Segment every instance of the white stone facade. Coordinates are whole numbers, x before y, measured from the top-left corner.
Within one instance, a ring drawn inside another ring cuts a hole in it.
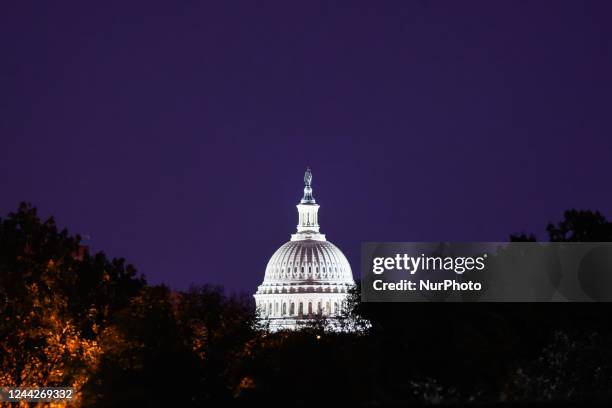
[[[318,215],[319,206],[313,198],[311,184],[312,176],[308,168],[304,178],[305,183],[304,196],[297,206],[299,217],[297,232],[291,236],[291,240],[280,247],[273,255],[267,265],[263,282],[254,295],[259,316],[270,324],[270,330],[289,329],[297,329],[302,323],[306,323],[318,316],[322,316],[333,322],[334,317],[338,316],[345,306],[348,289],[354,285],[350,264],[342,252],[319,232]]]

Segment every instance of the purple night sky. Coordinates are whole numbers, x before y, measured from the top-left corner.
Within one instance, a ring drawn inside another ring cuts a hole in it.
[[[294,233],[306,166],[312,167],[314,195],[320,205],[321,231],[345,252],[357,275],[361,241],[504,240],[513,232],[534,231],[543,239],[546,222],[559,220],[565,208],[595,209],[612,218],[612,2],[553,1],[345,2],[216,2],[144,2],[138,5],[122,2],[15,2],[3,4],[0,14],[0,138],[0,215],[15,209],[20,201],[31,201],[44,216],[55,215],[58,225],[91,237],[89,246],[134,263],[150,282],[185,288],[191,283],[219,283],[234,291],[253,292],[262,279],[269,256]]]

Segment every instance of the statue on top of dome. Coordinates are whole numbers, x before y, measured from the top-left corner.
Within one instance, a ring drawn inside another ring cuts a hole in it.
[[[304,182],[306,186],[310,187],[311,185],[312,179],[312,175],[311,171],[309,167],[307,167],[304,177]]]

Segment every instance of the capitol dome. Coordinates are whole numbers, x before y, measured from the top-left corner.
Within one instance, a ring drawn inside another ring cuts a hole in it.
[[[267,265],[263,282],[254,296],[260,319],[270,322],[270,330],[287,329],[296,329],[303,323],[310,321],[318,315],[333,321],[339,315],[345,306],[348,289],[354,285],[350,264],[342,252],[319,232],[318,215],[319,206],[312,195],[312,174],[308,168],[304,178],[305,185],[303,198],[297,206],[299,218],[297,232],[291,236],[291,240],[280,247],[272,256]]]
[[[328,292],[346,292],[347,287],[353,284],[351,268],[344,254],[334,245],[329,241],[309,240],[303,240],[289,241],[277,250],[268,263],[265,274],[264,282],[257,293],[289,293],[298,289],[304,291],[316,282],[318,289]]]

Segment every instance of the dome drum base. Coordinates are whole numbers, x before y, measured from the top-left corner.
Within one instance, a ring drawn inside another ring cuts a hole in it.
[[[309,323],[320,319],[333,320],[342,315],[346,307],[346,294],[342,293],[303,293],[301,294],[256,294],[255,297],[259,319],[270,323],[270,330],[291,329],[298,329]]]

